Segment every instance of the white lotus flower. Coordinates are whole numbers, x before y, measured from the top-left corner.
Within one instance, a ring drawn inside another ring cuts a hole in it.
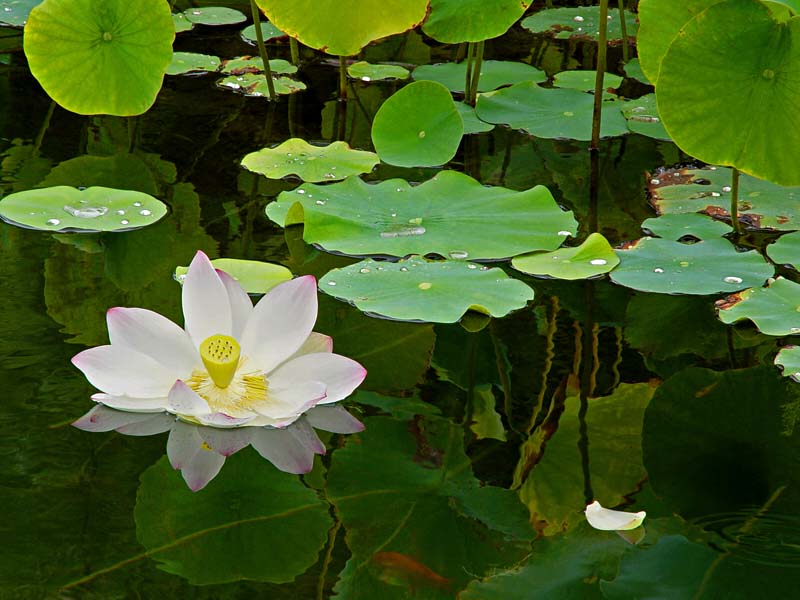
[[[325,451],[310,424],[333,431],[352,432],[358,422],[344,411],[311,411],[315,406],[332,404],[347,397],[364,379],[367,371],[354,360],[332,353],[332,338],[312,332],[317,315],[316,279],[307,275],[274,287],[254,307],[245,291],[227,273],[215,271],[207,256],[199,251],[192,261],[183,284],[184,329],[155,312],[137,308],[111,308],[107,315],[110,344],[82,351],[71,360],[101,392],[91,398],[107,408],[136,413],[163,413],[155,415],[137,415],[133,422],[126,417],[117,425],[102,428],[115,420],[99,406],[74,423],[79,428],[98,431],[138,426],[172,431],[170,461],[178,469],[188,454],[189,441],[173,442],[173,435],[190,439],[184,427],[166,427],[167,420],[215,428],[252,428],[258,432],[232,432],[224,438],[248,443],[283,470],[306,473],[312,467],[305,452],[303,460],[284,460],[291,450],[276,458],[279,437],[293,440],[305,436],[307,449]],[[308,411],[308,417],[288,432],[280,430],[294,424]],[[352,421],[343,426],[342,412]],[[221,452],[222,459],[233,452]]]
[[[613,510],[602,507],[598,501],[595,501],[586,507],[585,514],[587,520],[592,527],[599,530],[616,531],[623,531],[630,530],[640,527],[646,516],[646,512],[642,511],[634,513]]]

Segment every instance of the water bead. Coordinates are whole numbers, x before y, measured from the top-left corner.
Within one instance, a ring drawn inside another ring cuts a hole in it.
[[[607,261],[604,259],[593,259],[589,261],[591,265],[598,266],[602,266],[607,264]]]

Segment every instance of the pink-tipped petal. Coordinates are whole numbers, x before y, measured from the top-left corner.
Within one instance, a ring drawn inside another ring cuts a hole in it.
[[[222,429],[211,427],[199,427],[199,433],[208,446],[218,453],[226,457],[231,455],[245,447],[250,443],[252,436],[253,428],[249,427],[244,427],[229,429]]]
[[[339,405],[326,405],[324,406],[317,406],[309,410],[305,415],[306,418],[313,427],[322,430],[342,434],[350,434],[359,432],[364,430],[364,424],[350,414],[349,412]]]
[[[273,463],[277,468],[285,472],[300,474],[309,472],[313,469],[314,451],[303,444],[287,429],[258,428],[253,435],[251,444],[261,456]]]
[[[225,462],[225,457],[212,450],[202,447],[181,470],[184,479],[190,489],[194,492],[198,491],[203,488],[218,474]]]
[[[175,418],[171,415],[164,413],[153,415],[148,420],[130,424],[117,428],[116,431],[122,434],[132,436],[147,436],[159,434],[169,430],[175,423]]]
[[[146,309],[117,307],[107,311],[107,321],[110,341],[112,346],[123,346],[150,357],[173,373],[175,378],[188,377],[194,369],[202,365],[197,351],[187,333],[180,327],[162,315]]]
[[[256,305],[246,325],[240,342],[243,355],[248,357],[254,367],[267,373],[296,352],[309,337],[317,317],[317,297],[316,280],[311,276],[304,276],[278,285],[270,290]]]
[[[107,432],[128,425],[148,420],[154,416],[150,413],[143,413],[125,412],[108,408],[102,405],[97,405],[77,420],[72,423],[73,426],[84,431],[93,432]]]
[[[316,353],[301,356],[286,362],[268,376],[271,385],[281,388],[289,386],[293,382],[310,380],[324,383],[326,388],[326,398],[320,404],[332,403],[346,398],[366,378],[366,370],[357,362],[340,355],[328,353]]]
[[[125,411],[146,413],[163,412],[167,410],[168,402],[167,397],[145,398],[138,398],[127,396],[115,396],[103,393],[96,393],[91,396],[91,399],[110,408]]]
[[[271,381],[266,401],[252,406],[253,410],[259,414],[272,419],[283,421],[288,419],[292,421],[309,409],[325,399],[326,393],[324,384],[314,381],[299,381],[284,387],[273,386]]]
[[[314,429],[304,417],[300,417],[297,421],[287,428],[301,444],[312,450],[315,454],[324,455],[326,451],[326,447],[320,439]]]
[[[332,337],[316,332],[312,332],[300,348],[290,359],[307,354],[318,353],[331,353],[333,350],[333,341]]]
[[[197,348],[207,338],[213,335],[231,335],[232,329],[231,306],[225,286],[208,258],[203,252],[198,251],[191,263],[183,283],[182,302],[186,330]]]
[[[171,465],[175,469],[182,469],[189,464],[194,455],[201,450],[203,441],[198,431],[197,426],[177,421],[171,429],[167,444],[167,455]]]
[[[237,417],[228,415],[223,413],[219,412],[201,415],[196,415],[197,420],[202,424],[210,427],[227,428],[232,428],[241,426],[246,424],[253,420],[257,416],[253,413],[246,417]]]
[[[150,398],[164,397],[175,381],[176,375],[152,358],[123,346],[106,345],[85,350],[72,358],[72,363],[83,372],[90,383],[103,392],[111,395]]]
[[[224,285],[227,293],[231,309],[232,325],[232,336],[240,341],[246,324],[253,310],[253,305],[251,299],[242,287],[227,273],[217,269],[217,274]]]
[[[190,416],[195,417],[212,412],[206,401],[189,387],[185,382],[177,379],[169,392],[168,398],[169,404],[167,410],[175,414]]]

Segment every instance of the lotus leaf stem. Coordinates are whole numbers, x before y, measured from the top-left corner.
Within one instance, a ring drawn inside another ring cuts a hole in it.
[[[43,139],[49,127],[56,103],[52,99],[49,107],[33,145],[32,156],[34,158],[38,157]]]
[[[590,150],[597,150],[599,145],[601,122],[601,111],[603,99],[603,82],[606,69],[607,41],[607,30],[608,0],[601,0],[600,5],[598,31],[599,29],[596,72],[594,94],[594,98],[592,128]]]
[[[622,40],[622,52],[623,62],[627,63],[629,59],[629,50],[626,21],[625,16],[625,4],[624,0],[618,0],[618,7],[619,11]]]
[[[468,103],[474,107],[476,103],[481,70],[484,50],[484,41],[482,40],[476,43],[475,53],[471,76],[471,86],[468,97]]]
[[[300,63],[299,45],[296,39],[292,37],[289,38],[290,46],[291,61],[293,65],[298,66]]]
[[[464,99],[468,104],[469,100],[469,95],[472,85],[471,81],[473,60],[475,51],[475,45],[473,42],[469,42],[467,48],[466,65],[465,84],[464,91],[465,97]]]
[[[269,93],[270,100],[276,100],[277,96],[275,89],[269,62],[269,57],[264,43],[263,34],[261,27],[260,12],[254,0],[250,0],[251,10],[255,28],[258,48],[264,67],[265,76]]]
[[[731,202],[730,209],[731,223],[737,235],[741,235],[741,225],[739,219],[738,207],[739,189],[739,171],[735,166],[732,170],[731,195]]]
[[[347,71],[346,60],[344,56],[339,56],[339,101],[347,101]]]

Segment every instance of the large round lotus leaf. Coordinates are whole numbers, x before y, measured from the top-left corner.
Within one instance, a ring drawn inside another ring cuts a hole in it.
[[[171,75],[177,75],[198,72],[212,72],[217,70],[222,62],[218,57],[209,55],[187,52],[175,52],[171,63],[167,69],[166,74]]]
[[[42,0],[0,0],[0,24],[6,24],[15,27],[22,27],[24,26],[30,12],[34,7],[42,2]]]
[[[423,26],[425,34],[440,42],[449,43],[476,42],[501,36],[519,19],[533,0],[494,0],[489,7],[485,0],[431,0],[430,13]]]
[[[136,229],[155,223],[167,213],[167,206],[150,195],[140,192],[99,187],[80,189],[64,186],[50,188],[36,189],[11,194],[0,200],[0,217],[8,222],[28,228],[51,231],[114,231]]]
[[[410,73],[407,69],[399,65],[387,64],[373,64],[363,61],[359,61],[352,64],[347,67],[347,73],[351,77],[365,82],[392,79],[397,79],[401,80],[409,78]]]
[[[699,239],[721,237],[732,232],[732,228],[722,222],[714,220],[707,216],[693,213],[676,214],[647,219],[642,222],[642,228],[655,236],[674,241],[689,236]]]
[[[462,119],[464,127],[464,135],[468,135],[473,134],[491,131],[495,125],[484,122],[478,118],[475,109],[471,106],[463,102],[456,102],[455,105]]]
[[[293,174],[306,182],[316,182],[340,180],[349,176],[370,172],[379,161],[378,156],[371,152],[354,150],[346,142],[338,141],[325,146],[316,146],[298,138],[292,138],[273,148],[266,148],[246,155],[242,161],[241,165],[251,171],[262,174],[271,179],[279,179]]]
[[[478,87],[479,92],[491,91],[500,87],[522,82],[532,81],[537,83],[546,81],[547,77],[543,71],[522,62],[486,60],[482,61]],[[435,81],[442,84],[452,92],[464,92],[466,72],[466,62],[456,63],[452,62],[418,66],[411,75],[416,81]]]
[[[560,72],[554,75],[553,85],[562,88],[574,89],[586,92],[593,92],[595,88],[596,71],[592,70],[570,70]],[[603,89],[616,88],[621,85],[623,78],[617,75],[610,73],[605,73],[603,79]]]
[[[713,216],[729,216],[731,185],[731,169],[711,167],[707,169],[670,169],[661,171],[650,180],[648,187],[652,204],[660,214],[704,212]],[[748,226],[757,229],[800,230],[800,187],[785,187],[742,174],[739,180],[739,219]]]
[[[247,20],[247,17],[240,11],[224,7],[199,7],[187,10],[183,13],[187,20],[195,24],[210,25],[218,26],[223,25],[229,25],[241,23]]]
[[[607,240],[600,233],[592,233],[582,244],[576,247],[563,247],[553,252],[529,254],[515,257],[512,261],[512,266],[519,271],[535,275],[545,275],[560,279],[575,280],[593,277],[610,271],[620,262]]]
[[[664,128],[658,113],[655,94],[648,94],[637,99],[625,102],[622,106],[622,112],[627,121],[628,127],[631,132],[662,140],[671,140],[670,136]]]
[[[263,73],[243,73],[242,75],[225,77],[216,84],[223,89],[230,89],[240,93],[246,96],[257,97],[269,97],[269,91],[267,82]],[[274,90],[279,95],[286,95],[302,91],[306,89],[306,85],[302,82],[293,79],[289,77],[273,77]]]
[[[579,38],[588,38],[596,41],[598,37],[599,11],[598,5],[579,8],[559,8],[542,10],[528,17],[521,22],[522,26],[535,33],[547,32],[555,35],[556,39]],[[622,39],[622,33],[618,9],[608,9],[607,39],[610,41]],[[630,38],[636,37],[637,27],[636,15],[626,10],[625,15],[627,36]]]
[[[150,108],[160,90],[164,74],[172,59],[172,44],[175,34],[168,3],[161,0],[107,0],[103,2],[92,0],[46,0],[31,11],[24,33],[24,48],[32,73],[53,100],[68,110],[81,114],[138,115]]]
[[[522,129],[535,136],[546,138],[561,138],[587,141],[591,139],[593,95],[570,89],[545,89],[532,82],[523,82],[504,89],[479,95],[476,107],[478,118],[488,122],[498,124],[506,124],[516,129]],[[628,130],[625,119],[621,112],[622,102],[604,102],[602,108],[601,137],[609,137],[627,134]]]
[[[768,9],[759,0],[727,1],[709,7],[685,25],[664,56],[658,79],[658,109],[665,128],[679,147],[689,154],[708,163],[735,166],[746,173],[784,185],[800,185],[800,163],[796,160],[795,149],[800,147],[800,96],[796,92],[795,82],[800,78],[800,18],[783,23],[774,21]],[[732,122],[737,124],[735,131],[731,129]]]
[[[262,19],[261,22],[261,29],[264,41],[266,41],[287,36],[288,35],[269,22]],[[256,44],[257,41],[255,25],[253,24],[245,28],[240,34],[243,40],[252,44]]]
[[[305,222],[303,236],[306,242],[320,245],[327,250],[354,255],[400,255],[436,253],[445,257],[479,259],[498,259],[536,250],[556,249],[568,235],[575,235],[576,224],[571,212],[561,211],[546,188],[541,185],[521,192],[499,187],[486,187],[464,174],[445,170],[421,185],[411,186],[405,180],[394,179],[375,184],[368,184],[354,176],[340,183],[323,186],[305,184],[293,191],[280,193],[277,201],[268,205],[266,211],[270,219],[282,226]]]
[[[280,265],[251,260],[220,258],[211,261],[213,268],[226,272],[247,292],[253,294],[264,294],[278,284],[292,279],[292,274],[290,270]],[[188,271],[188,267],[179,266],[175,269],[174,277],[178,282],[182,283]]]
[[[762,333],[769,335],[780,336],[800,333],[800,285],[782,277],[778,277],[766,287],[754,287],[733,295],[717,303],[719,317],[721,321],[727,324],[732,324],[745,319],[750,319]]]
[[[372,128],[372,140],[378,156],[386,163],[406,167],[443,165],[454,157],[463,135],[463,122],[454,104],[449,91],[441,84],[429,81],[421,81],[409,84],[394,94],[382,104],[375,117]]]
[[[522,308],[535,296],[533,290],[521,281],[510,278],[499,268],[491,268],[460,260],[430,261],[418,256],[413,256],[408,259],[395,262],[381,262],[368,259],[341,269],[333,269],[320,280],[319,288],[329,294],[352,303],[361,311],[400,320],[450,323],[458,321],[469,309],[496,317],[501,317],[514,310]]]
[[[705,295],[723,292],[733,292],[748,287],[762,285],[767,278],[773,275],[773,269],[757,251],[737,252],[734,246],[725,239],[711,239],[691,244],[686,244],[665,239],[645,237],[617,252],[621,262],[610,276],[615,283],[637,290],[659,293]]]
[[[291,0],[255,0],[258,5],[274,25],[304,44],[332,55],[353,55],[358,53],[362,47],[375,40],[411,29],[421,23],[427,15],[428,0]]]
[[[776,356],[774,360],[774,364],[780,367],[784,375],[791,378],[796,381],[800,382],[800,347],[796,346],[788,346],[781,349]]]
[[[800,269],[800,232],[794,232],[782,236],[774,243],[767,246],[767,254],[775,263],[779,264],[790,265],[796,269]]]
[[[263,60],[258,56],[242,56],[235,58],[223,61],[221,71],[226,74],[237,75],[241,75],[247,73],[264,73]],[[293,74],[297,72],[298,67],[287,61],[282,59],[273,59],[268,61],[272,75],[281,74]]]

